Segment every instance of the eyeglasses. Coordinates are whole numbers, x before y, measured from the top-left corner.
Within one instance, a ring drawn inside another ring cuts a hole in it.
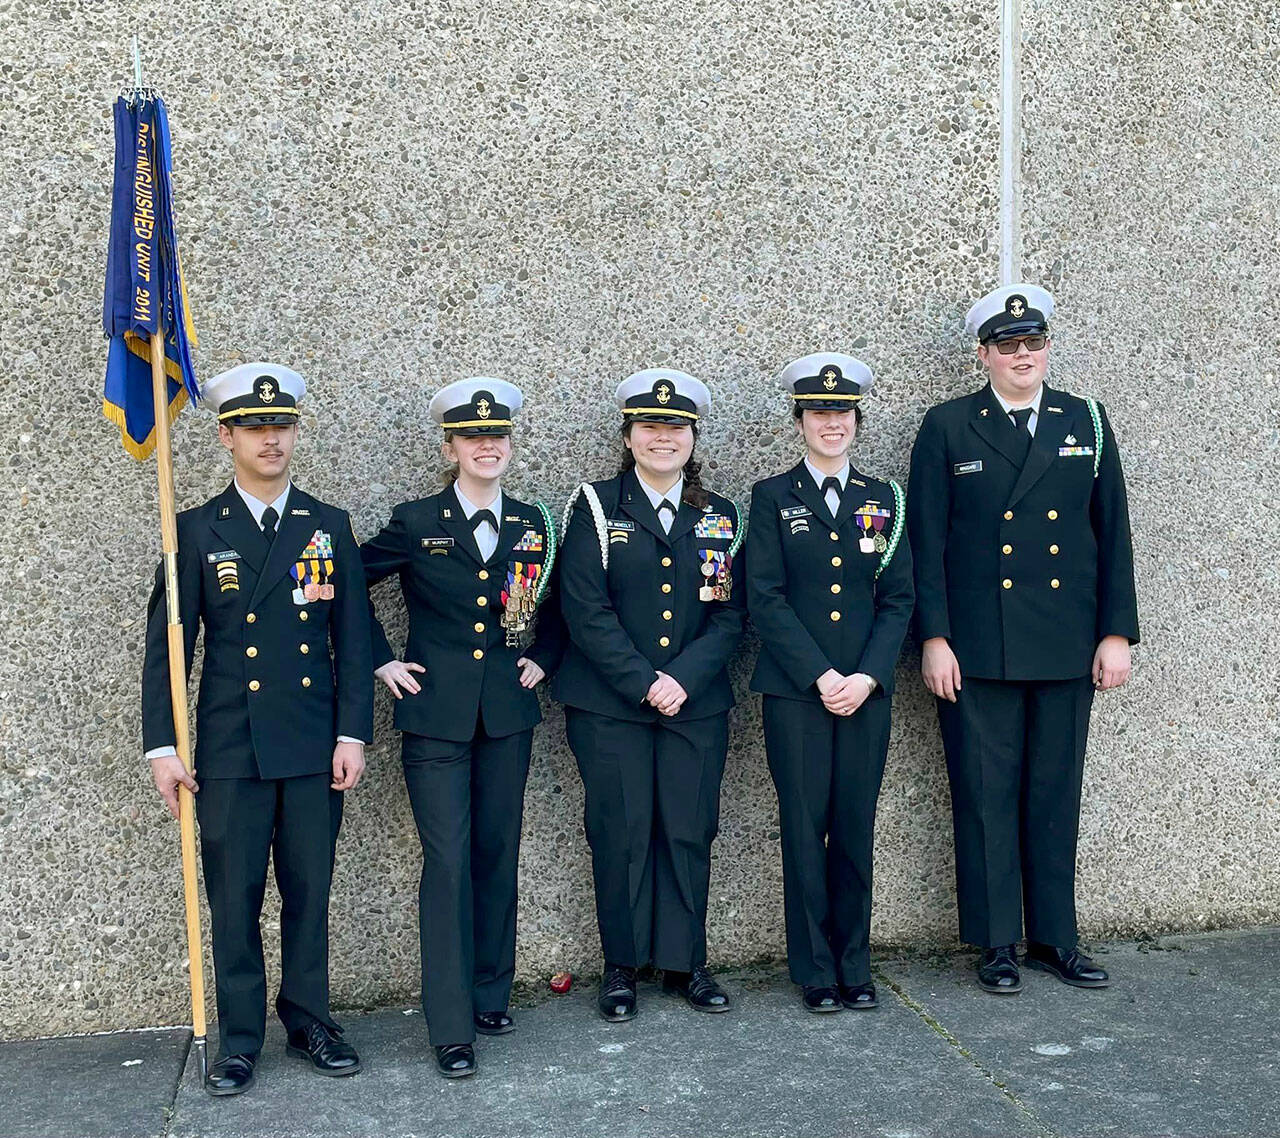
[[[1038,352],[1046,346],[1048,337],[1043,334],[1034,335],[998,341],[994,345],[997,351],[1003,355],[1011,355],[1016,353],[1020,346],[1025,346],[1029,352]]]

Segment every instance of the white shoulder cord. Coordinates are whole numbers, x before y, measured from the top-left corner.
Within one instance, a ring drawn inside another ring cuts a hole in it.
[[[565,507],[561,530],[566,536],[573,508],[579,496],[583,496],[587,502],[593,517],[599,545],[602,567],[607,572],[608,564],[608,538],[606,518],[598,495],[591,484],[583,482],[573,491]]]

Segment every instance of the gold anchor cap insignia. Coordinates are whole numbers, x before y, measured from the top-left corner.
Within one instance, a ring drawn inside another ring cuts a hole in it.
[[[1026,308],[1024,300],[1018,296],[1013,296],[1009,303],[1008,310],[1014,318],[1021,318],[1025,312]]]
[[[476,408],[478,417],[482,419],[486,419],[490,417],[491,413],[491,406],[487,399],[482,398],[477,401]]]
[[[825,389],[829,391],[834,389],[837,384],[837,372],[830,368],[823,372],[823,385]]]
[[[656,398],[659,403],[665,405],[671,400],[671,389],[667,383],[660,383],[656,390]]]
[[[259,385],[258,394],[261,402],[268,404],[273,403],[276,396],[274,385],[268,380],[262,380]]]

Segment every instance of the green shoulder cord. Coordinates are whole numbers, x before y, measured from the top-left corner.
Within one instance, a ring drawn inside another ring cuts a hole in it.
[[[738,503],[734,502],[737,523],[735,535],[727,554],[730,560],[738,553],[745,539],[748,524],[742,508]]]
[[[892,533],[885,551],[875,572],[877,580],[892,560],[900,542],[905,522],[905,495],[899,483],[893,480],[889,480],[889,484],[892,490],[894,498],[894,523]]]
[[[1099,406],[1096,400],[1091,397],[1086,397],[1086,402],[1093,425],[1095,436],[1094,461],[1094,479],[1098,477],[1104,442],[1104,437]]]
[[[558,547],[556,530],[549,510],[540,500],[534,503],[543,518],[546,530],[546,551],[535,594],[535,607],[541,604],[550,582]]]

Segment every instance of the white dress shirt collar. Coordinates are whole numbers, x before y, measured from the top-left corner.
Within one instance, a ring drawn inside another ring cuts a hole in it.
[[[276,511],[278,525],[280,520],[284,515],[285,506],[291,490],[291,481],[287,484],[285,490],[273,501],[269,503],[264,503],[243,489],[237,481],[232,480],[237,492],[253,516],[255,523],[262,528],[262,517],[268,506]]]
[[[804,463],[819,490],[827,477],[833,477],[819,470],[806,455]],[[847,459],[841,470],[834,475],[839,481],[842,491],[846,488],[850,472],[850,465]]]
[[[479,506],[469,500],[454,482],[454,491],[463,510],[464,514],[468,520],[479,510],[483,508],[489,509],[493,512],[494,516],[500,523],[502,514],[503,495],[500,489],[491,504],[486,507]]]
[[[659,492],[649,485],[636,469],[636,478],[651,504],[656,510],[660,502],[665,499],[671,503],[678,511],[682,496],[684,479],[682,474],[673,486],[664,494]]]
[[[992,386],[992,393],[1006,414],[1015,410],[1031,408],[1034,415],[1038,418],[1044,389],[1043,382],[1038,388],[1034,397],[1030,402],[1015,404],[1006,399]]]

